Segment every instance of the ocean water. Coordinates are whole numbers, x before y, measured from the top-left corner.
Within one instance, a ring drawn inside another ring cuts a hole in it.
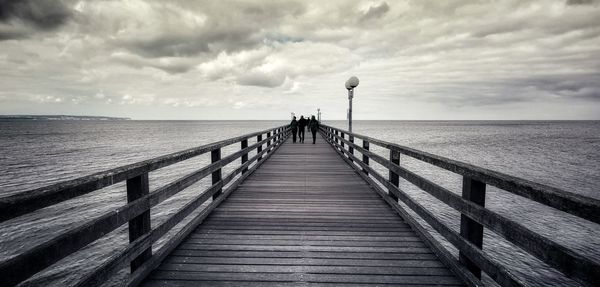
[[[100,171],[239,135],[282,125],[285,121],[8,121],[0,123],[0,197]],[[568,191],[600,199],[600,121],[573,122],[489,121],[412,122],[408,121],[354,121],[354,131],[363,134],[561,188]],[[0,259],[10,258],[54,236],[64,230],[122,205],[126,200],[123,183],[88,194],[0,224]],[[600,258],[600,229],[595,225],[508,193],[488,187],[486,206],[570,248],[594,258]],[[127,234],[124,226],[75,254],[68,257],[31,279],[32,283],[44,281],[50,286],[67,286],[76,282],[80,274],[100,264],[116,249],[123,248],[127,243]],[[532,286],[545,286],[553,284],[577,286],[576,282],[568,279],[498,236],[486,231],[483,250],[491,253]],[[413,171],[460,194],[460,176],[403,156],[400,163]],[[151,191],[208,163],[209,155],[200,156],[149,174]],[[427,207],[432,208],[440,219],[457,230],[460,216],[457,212],[406,182],[401,182],[401,188]],[[208,181],[204,180],[152,209],[152,223],[155,227],[190,198],[208,186]],[[223,157],[240,148],[236,145],[223,149]],[[333,126],[345,128],[345,121],[324,121]],[[106,285],[118,285],[122,274]],[[386,156],[386,151],[372,146],[372,150]],[[225,173],[235,167],[237,162],[224,168]],[[384,168],[374,163],[375,168],[386,174]]]

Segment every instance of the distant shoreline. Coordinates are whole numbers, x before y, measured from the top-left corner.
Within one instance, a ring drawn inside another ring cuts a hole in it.
[[[91,120],[98,121],[124,121],[131,120],[131,118],[119,117],[93,116],[84,116],[62,115],[0,115],[0,121],[53,121],[76,120],[87,121]]]

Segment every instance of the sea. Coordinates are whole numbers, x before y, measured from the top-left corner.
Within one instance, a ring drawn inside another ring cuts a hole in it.
[[[0,196],[7,196],[124,165],[229,138],[286,124],[286,120],[278,121],[100,121],[81,120],[24,121],[0,121]],[[559,188],[566,191],[600,199],[600,121],[353,121],[354,132]],[[4,261],[52,238],[61,232],[123,205],[126,201],[124,184],[120,183],[26,215],[0,223],[0,261]],[[596,261],[600,259],[600,226],[495,188],[488,186],[485,206],[520,223],[530,229]],[[73,286],[80,277],[102,263],[113,253],[124,248],[128,243],[126,225],[30,278],[28,284],[50,286]],[[580,286],[575,282],[492,232],[485,230],[483,249],[507,268],[529,286]],[[460,195],[462,181],[460,176],[403,155],[400,164]],[[441,221],[458,231],[461,214],[407,182],[401,180],[400,188],[434,212]],[[209,163],[209,154],[201,156],[149,173],[151,191]],[[210,183],[205,179],[152,209],[152,226],[158,225],[192,197],[203,191]],[[127,273],[124,269],[103,285],[120,287]],[[323,120],[324,124],[346,129],[348,122]],[[432,232],[453,254],[458,252],[439,235]],[[239,149],[238,144],[223,149],[223,157]],[[387,151],[372,145],[370,150],[387,157]],[[385,175],[388,171],[372,161],[375,169]],[[224,167],[224,174],[232,170],[238,162]],[[155,247],[165,243],[163,238]],[[486,277],[485,283],[493,284]]]

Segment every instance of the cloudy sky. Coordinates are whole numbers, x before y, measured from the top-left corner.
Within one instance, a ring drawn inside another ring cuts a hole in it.
[[[0,0],[0,114],[55,114],[125,116],[137,119],[287,119],[291,113],[308,114],[321,107],[324,119],[344,119],[347,105],[346,79],[354,74],[361,80],[354,99],[354,118],[359,119],[457,120],[462,119],[600,119],[600,0],[544,0],[460,1],[456,0],[316,1],[139,1]]]

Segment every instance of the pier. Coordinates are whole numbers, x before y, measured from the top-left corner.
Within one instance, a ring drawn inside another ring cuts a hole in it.
[[[483,230],[487,229],[501,236],[521,249],[583,285],[596,286],[600,280],[600,260],[577,252],[485,207],[486,186],[493,186],[596,224],[600,224],[600,201],[555,188],[322,124],[316,143],[291,143],[289,127],[284,126],[245,135],[140,162],[0,199],[0,221],[6,221],[120,182],[126,182],[127,201],[121,207],[68,230],[48,241],[0,263],[0,274],[5,286],[26,285],[30,277],[127,223],[130,242],[126,249],[114,254],[89,274],[82,274],[78,286],[98,286],[124,267],[128,269],[127,286],[282,286],[407,285],[480,286],[483,272],[501,286],[523,286],[523,282],[483,249]],[[399,188],[400,177],[461,213],[459,231],[444,224],[428,209]],[[150,192],[147,173],[203,154],[210,154],[211,163],[193,172]],[[457,194],[403,167],[402,157],[410,157],[462,176],[462,195]],[[150,209],[202,179],[211,178],[211,185],[157,226],[151,222]],[[428,231],[424,221],[458,250],[458,256],[451,253]],[[187,223],[176,231],[160,248],[152,249],[153,244],[185,219]],[[236,144],[239,150],[223,157],[222,148]],[[388,151],[388,158],[371,151],[375,145]],[[387,169],[387,174],[380,174],[370,165],[375,162]],[[225,174],[222,167],[236,162],[240,164],[232,171]]]

